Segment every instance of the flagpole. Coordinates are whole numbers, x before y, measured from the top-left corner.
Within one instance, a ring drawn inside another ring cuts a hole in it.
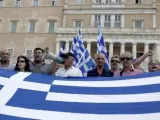
[[[86,48],[83,54],[77,64],[76,67],[78,66],[81,60],[85,54],[85,53],[87,49]]]

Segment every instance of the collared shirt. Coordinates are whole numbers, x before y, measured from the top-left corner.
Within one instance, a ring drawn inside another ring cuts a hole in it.
[[[5,67],[0,65],[0,69],[10,70],[14,70],[15,66],[16,65],[8,64],[10,65],[6,66]]]
[[[141,69],[137,69],[133,68],[128,72],[124,72],[122,69],[120,72],[120,70],[114,73],[114,76],[118,77],[123,76],[131,76],[141,74],[143,74],[143,71]]]
[[[57,72],[55,74],[56,76],[65,77],[82,77],[83,76],[81,71],[77,68],[76,68],[73,66],[67,70],[64,68],[59,68]]]
[[[98,71],[97,73],[97,68],[93,69],[89,71],[88,70],[87,77],[99,77],[97,76],[102,77],[113,77],[113,72],[109,71],[105,69],[104,68],[101,75],[99,75]]]
[[[35,64],[32,62],[30,64],[30,68],[31,72],[38,73],[48,74],[52,74],[52,64],[48,64],[44,63],[41,65],[40,66]]]

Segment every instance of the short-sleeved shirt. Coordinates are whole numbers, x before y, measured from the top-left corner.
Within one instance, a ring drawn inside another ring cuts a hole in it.
[[[16,65],[9,64],[9,65],[5,67],[0,65],[0,69],[10,70],[14,70],[15,66]]]
[[[30,64],[30,68],[31,72],[36,73],[50,74],[52,74],[52,65],[50,64],[43,63],[43,64],[39,66],[40,65],[37,65],[32,62]]]
[[[133,68],[128,72],[124,72],[123,70],[115,72],[114,75],[114,76],[118,77],[123,76],[131,76],[141,74],[143,74],[143,71],[141,69],[137,69]]]
[[[57,72],[55,74],[56,76],[65,77],[83,77],[82,73],[79,69],[74,67],[73,65],[72,67],[67,70],[64,68],[59,68]]]
[[[97,73],[97,68],[93,69],[89,71],[88,70],[87,77],[113,77],[113,72],[112,72],[109,70],[103,69],[102,74],[100,76],[98,72]]]

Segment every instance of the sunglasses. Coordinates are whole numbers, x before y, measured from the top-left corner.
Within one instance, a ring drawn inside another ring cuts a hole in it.
[[[99,61],[100,59],[104,60],[104,58],[97,58]]]
[[[21,60],[19,61],[17,62],[19,63],[24,63],[26,61]]]
[[[111,63],[120,63],[120,61],[116,60],[111,60]]]
[[[119,59],[122,61],[127,60],[128,61],[132,59],[128,57],[123,57]]]

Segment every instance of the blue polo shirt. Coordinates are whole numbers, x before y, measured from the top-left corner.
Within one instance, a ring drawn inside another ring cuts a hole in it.
[[[113,77],[114,74],[112,74],[114,73],[109,70],[103,69],[102,74],[100,76],[98,72],[97,73],[97,68],[93,69],[87,72],[87,77]]]

